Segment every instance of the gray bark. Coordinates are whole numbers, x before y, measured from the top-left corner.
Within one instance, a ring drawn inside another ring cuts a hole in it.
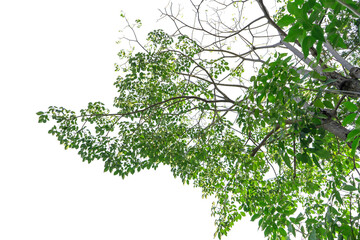
[[[336,1],[347,8],[351,11],[357,16],[360,17],[360,13],[355,9],[353,7],[346,3],[342,0],[336,0]]]
[[[360,82],[358,79],[345,77],[340,74],[336,72],[331,72],[327,73],[323,73],[323,75],[327,77],[327,79],[332,79],[337,80],[329,84],[329,86],[333,86],[342,91],[343,94],[351,97],[358,98],[360,97]]]
[[[340,55],[331,45],[328,41],[324,42],[324,45],[330,54],[345,68],[350,71],[354,66],[352,65],[342,57]]]
[[[281,43],[287,47],[291,52],[305,63],[314,70],[320,74],[322,73],[322,70],[320,66],[318,66],[312,62],[309,58],[304,58],[304,56],[302,52],[301,52],[289,43],[282,40],[285,38],[283,36],[279,36],[281,37]]]
[[[347,135],[350,131],[346,128],[344,127],[339,123],[331,119],[327,119],[322,121],[322,128],[330,132],[342,140],[345,141],[347,137]]]
[[[346,142],[347,136],[349,134],[350,130],[349,130],[341,125],[341,124],[329,118],[330,119],[322,120],[322,124],[321,127],[327,131],[333,134],[340,139],[345,142]],[[351,142],[347,142],[347,144],[351,149],[352,144]],[[360,150],[360,146],[356,149],[359,150]]]

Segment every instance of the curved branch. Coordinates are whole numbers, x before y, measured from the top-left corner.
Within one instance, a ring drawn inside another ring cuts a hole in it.
[[[352,12],[358,17],[360,17],[360,12],[359,12],[354,8],[348,4],[341,0],[336,0],[338,3],[344,6],[350,10]]]
[[[264,139],[260,142],[258,146],[253,149],[252,152],[250,156],[253,157],[255,156],[258,151],[259,151],[262,146],[266,145],[267,140],[280,128],[280,124],[276,124],[275,128],[266,135]],[[296,122],[297,121],[291,120],[286,120],[285,123],[288,124],[292,124]]]
[[[270,25],[272,25],[279,33],[281,35],[284,37],[288,36],[287,35],[283,29],[276,24],[270,16],[266,7],[263,2],[263,0],[257,0],[258,3],[265,16],[268,20]],[[312,47],[311,46],[310,51],[311,55],[315,57],[317,57],[317,51]],[[294,42],[300,47],[301,47],[300,43],[298,41]],[[322,63],[322,62],[321,58],[319,62]],[[325,68],[327,67],[325,66],[324,66]]]
[[[193,77],[203,81],[207,82],[211,84],[214,84],[213,82],[199,76],[191,74],[177,72],[177,74],[190,77]],[[216,85],[221,86],[233,87],[237,87],[247,89],[249,88],[243,85],[233,84],[216,83],[215,83]]]
[[[208,103],[219,103],[223,102],[228,103],[236,103],[231,101],[225,100],[210,100],[206,99],[196,96],[179,96],[177,97],[173,97],[168,99],[151,105],[145,108],[137,110],[131,112],[123,113],[119,113],[99,114],[92,114],[76,116],[76,118],[83,117],[103,116],[126,116],[134,114],[143,112],[156,106],[161,105],[170,101],[172,101],[178,99],[194,99],[202,101]]]

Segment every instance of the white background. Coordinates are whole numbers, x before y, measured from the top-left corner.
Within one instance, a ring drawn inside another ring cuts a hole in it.
[[[66,0],[60,1],[46,0],[6,0],[0,2],[0,126],[1,130],[0,159],[0,239],[9,240],[26,240],[30,239],[43,240],[91,240],[100,239],[143,240],[147,239],[166,240],[211,240],[215,231],[214,219],[210,217],[212,199],[201,199],[201,190],[182,184],[179,179],[174,179],[170,171],[165,167],[155,171],[144,171],[124,179],[103,172],[102,162],[98,161],[91,164],[83,163],[74,150],[65,151],[55,138],[47,133],[50,125],[38,124],[35,112],[47,109],[48,105],[64,106],[75,110],[85,107],[89,101],[101,101],[110,106],[116,92],[112,84],[116,77],[114,66],[119,48],[115,43],[120,35],[117,31],[123,27],[120,23],[120,10],[124,11],[130,19],[141,18],[144,24],[143,31],[149,31],[156,28],[156,21],[159,16],[158,8],[162,8],[167,4],[167,0],[99,1]],[[257,230],[257,223],[244,220],[236,224],[226,239],[264,239],[263,233]]]

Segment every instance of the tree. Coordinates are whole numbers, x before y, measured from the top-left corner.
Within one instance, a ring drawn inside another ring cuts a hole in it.
[[[175,177],[202,189],[204,196],[214,195],[217,200],[211,211],[216,218],[217,237],[225,236],[235,222],[247,214],[259,222],[259,226],[270,239],[289,239],[297,234],[310,239],[360,239],[360,177],[358,155],[360,135],[359,98],[360,94],[359,41],[360,1],[344,0],[305,0],[266,2],[262,1],[203,0],[195,2],[190,1],[194,15],[183,17],[172,3],[162,13],[162,17],[173,23],[174,30],[171,34],[159,29],[150,32],[144,44],[135,33],[142,26],[139,19],[133,24],[122,14],[127,25],[124,39],[135,45],[119,52],[120,61],[115,70],[122,72],[114,84],[118,91],[112,112],[100,102],[91,103],[77,114],[65,108],[52,106],[45,112],[38,112],[40,122],[56,121],[49,131],[67,148],[76,148],[84,161],[91,162],[96,159],[104,160],[104,171],[125,177],[143,169],[157,168],[160,164],[169,165]]]

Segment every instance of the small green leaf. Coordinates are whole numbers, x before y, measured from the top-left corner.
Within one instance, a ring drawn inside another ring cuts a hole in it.
[[[41,111],[40,111],[35,114],[39,115],[43,115],[45,113]]]
[[[310,158],[307,154],[308,153],[298,153],[296,156],[297,159],[301,162],[305,163],[309,163],[311,159]]]
[[[330,212],[336,215],[340,215],[340,213],[336,210],[337,209],[331,206],[329,206]]]
[[[321,101],[320,99],[316,99],[314,102],[314,106],[320,108],[324,108],[325,106]]]
[[[306,36],[302,42],[302,50],[305,58],[309,55],[309,51],[312,46],[315,42],[316,41],[314,37],[310,36]]]
[[[348,191],[356,191],[357,189],[357,188],[351,185],[345,185],[345,187],[344,185],[342,189]]]
[[[329,84],[337,81],[337,79],[328,79],[324,84],[324,85],[328,85]]]
[[[318,222],[317,221],[316,219],[308,219],[304,222],[308,225],[310,225]]]
[[[350,132],[347,134],[347,138],[346,141],[349,142],[351,141],[356,137],[360,135],[360,130],[359,128],[355,128],[357,129],[354,129]]]
[[[298,14],[299,8],[298,10],[297,4],[293,2],[289,2],[287,5],[287,8],[288,12],[294,15]]]
[[[310,9],[313,8],[316,2],[316,0],[308,0],[309,7]]]
[[[344,42],[342,38],[339,34],[335,33],[337,34],[333,34],[329,36],[328,35],[328,39],[333,46],[338,47],[345,48],[343,49],[347,48],[347,46]]]
[[[291,223],[289,223],[288,226],[288,231],[290,232],[295,236],[296,236],[295,229]]]
[[[304,215],[301,213],[300,212],[296,218],[296,222],[297,224],[301,222],[301,221],[305,219]]]
[[[295,42],[298,38],[298,37],[302,35],[303,31],[304,30],[300,28],[299,25],[295,24],[295,25],[291,27],[289,31],[287,36],[284,39],[285,42]]]
[[[278,229],[281,235],[285,237],[286,235],[287,237],[287,232],[282,228],[281,227]]]
[[[266,236],[267,236],[272,232],[272,228],[273,227],[269,226],[265,229],[264,234]]]
[[[346,101],[348,102],[344,102],[343,105],[351,112],[356,112],[358,109],[358,107],[353,103]]]
[[[319,164],[318,159],[314,153],[312,156],[312,159],[316,166],[317,166],[321,169],[322,169],[320,163]]]
[[[335,192],[335,197],[340,204],[343,204],[343,201],[340,194],[336,189]]]
[[[254,214],[251,219],[251,221],[255,221],[257,219],[262,215],[260,214]]]
[[[327,150],[323,149],[319,149],[314,153],[317,155],[321,158],[326,159],[330,159],[331,157],[331,155]]]
[[[343,121],[342,125],[345,126],[353,122],[355,119],[357,115],[357,113],[352,113],[350,114],[346,117],[345,118]]]
[[[333,109],[334,108],[334,104],[333,106],[332,102],[325,100],[323,103],[325,106],[326,107],[330,109]]]
[[[354,158],[357,149],[359,145],[359,142],[360,138],[356,138],[352,143],[352,149],[351,154]]]
[[[314,24],[311,31],[311,36],[320,41],[323,42],[325,41],[323,29],[318,25],[316,25]]]
[[[333,72],[337,69],[335,68],[327,68],[322,70],[324,73],[329,72]],[[332,79],[332,80],[337,81],[336,79]]]
[[[290,168],[292,167],[291,164],[289,156],[286,154],[285,154],[283,158],[284,161],[286,165]]]
[[[268,101],[272,103],[274,103],[276,100],[275,96],[271,94],[269,94],[268,97]]]
[[[323,42],[319,41],[318,42],[316,46],[317,56],[317,61],[319,61],[321,56],[322,48],[323,48],[322,45]]]
[[[279,27],[284,27],[289,25],[293,23],[294,23],[295,19],[295,18],[289,15],[286,15],[284,16],[279,20],[277,24],[278,24]]]

